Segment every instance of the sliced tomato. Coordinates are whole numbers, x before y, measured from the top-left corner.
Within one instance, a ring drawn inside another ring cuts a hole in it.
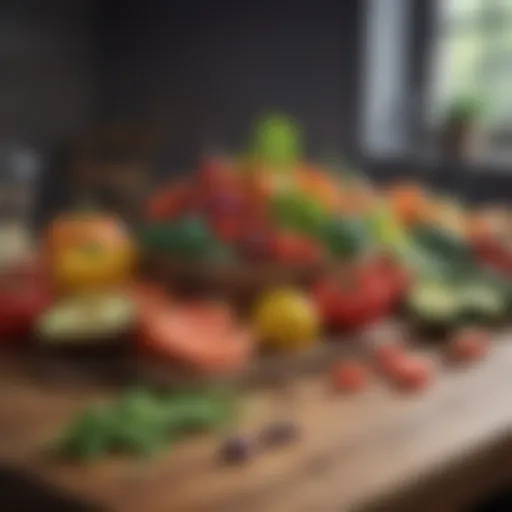
[[[158,306],[152,309],[146,309],[141,320],[139,346],[145,354],[167,361],[177,361],[201,371],[212,372],[233,370],[244,364],[250,356],[253,344],[251,333],[238,327],[229,313],[224,306],[200,304],[189,306],[170,307],[166,308]]]

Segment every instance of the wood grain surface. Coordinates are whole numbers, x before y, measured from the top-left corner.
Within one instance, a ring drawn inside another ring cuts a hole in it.
[[[46,460],[40,449],[79,410],[89,403],[108,399],[111,392],[99,387],[47,385],[31,381],[20,366],[4,361],[0,370],[0,455],[3,461],[81,499],[96,502],[102,509],[126,512],[275,512],[325,512],[350,510],[431,511],[455,510],[512,475],[512,456],[510,395],[512,391],[512,345],[503,340],[497,342],[489,358],[471,368],[453,370],[437,360],[438,378],[434,386],[422,395],[401,394],[375,379],[369,389],[357,396],[334,396],[327,388],[325,376],[309,376],[298,380],[286,394],[266,390],[247,394],[239,430],[248,434],[256,433],[269,419],[294,418],[302,428],[302,439],[288,448],[260,455],[243,467],[222,467],[217,458],[218,443],[224,434],[199,437],[173,447],[155,459],[144,461],[111,458],[97,464],[83,467]]]

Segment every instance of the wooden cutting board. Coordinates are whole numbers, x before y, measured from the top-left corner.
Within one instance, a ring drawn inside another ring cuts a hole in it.
[[[512,459],[510,391],[512,387],[512,346],[505,339],[498,342],[488,359],[471,368],[458,370],[446,368],[438,361],[439,378],[433,387],[421,396],[402,395],[376,379],[367,391],[357,396],[332,396],[323,375],[297,378],[286,398],[270,389],[247,393],[239,431],[253,436],[270,419],[285,417],[297,421],[302,430],[302,440],[285,449],[262,454],[243,467],[225,467],[219,463],[217,456],[221,436],[214,435],[195,438],[171,448],[156,459],[144,462],[111,458],[94,465],[82,467],[45,460],[40,451],[41,445],[50,438],[79,410],[87,404],[107,399],[113,391],[100,386],[45,386],[30,379],[24,366],[3,361],[0,370],[0,457],[44,482],[81,500],[96,502],[102,509],[126,512],[208,512],[250,512],[378,510],[423,512],[459,510],[470,501],[512,475]]]

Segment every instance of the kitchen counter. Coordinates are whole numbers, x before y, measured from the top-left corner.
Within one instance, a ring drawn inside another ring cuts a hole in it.
[[[467,369],[448,368],[438,361],[439,377],[435,384],[422,395],[401,394],[376,379],[368,389],[358,396],[335,396],[327,389],[325,377],[310,377],[297,380],[284,402],[282,395],[266,391],[247,395],[240,431],[246,433],[257,432],[266,418],[276,419],[280,414],[295,419],[302,428],[302,438],[289,447],[257,456],[244,466],[226,467],[217,461],[220,434],[192,438],[149,460],[111,458],[96,464],[81,466],[46,460],[39,449],[86,403],[107,398],[111,392],[98,386],[45,385],[32,381],[22,364],[4,360],[0,369],[0,456],[3,463],[22,470],[47,485],[73,496],[78,501],[91,502],[101,509],[128,512],[185,512],[189,511],[234,512],[325,512],[345,510],[452,511],[503,483],[512,472],[512,409],[509,402],[512,389],[512,346],[505,339],[497,342],[489,358]]]

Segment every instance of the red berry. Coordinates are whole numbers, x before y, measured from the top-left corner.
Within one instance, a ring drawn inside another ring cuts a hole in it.
[[[456,333],[449,346],[449,354],[452,360],[460,362],[466,362],[480,360],[487,354],[490,343],[490,336],[488,332],[484,330],[471,328],[472,329],[466,329]]]
[[[375,348],[374,354],[378,369],[384,373],[392,372],[396,366],[405,355],[404,347],[400,343],[394,342],[389,342],[381,344]]]
[[[395,366],[389,375],[394,383],[402,389],[410,391],[419,391],[425,389],[431,383],[433,376],[433,367],[431,361],[425,358],[416,356],[407,356],[403,355],[395,362]]]
[[[331,371],[331,382],[334,389],[338,391],[351,392],[357,392],[362,390],[367,386],[369,377],[367,369],[363,364],[356,361],[346,361],[336,364]]]

